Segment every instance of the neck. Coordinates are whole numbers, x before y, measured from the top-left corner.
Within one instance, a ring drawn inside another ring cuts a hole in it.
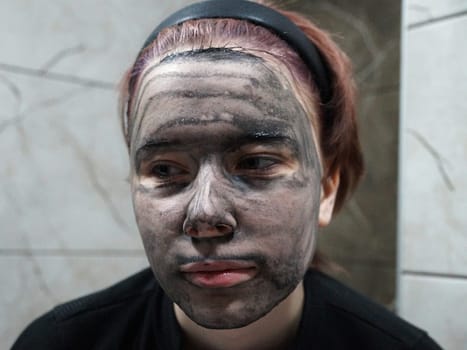
[[[189,349],[196,349],[215,350],[219,349],[226,350],[234,349],[238,350],[255,349],[259,349],[263,350],[270,349],[286,348],[294,339],[298,329],[302,312],[304,300],[304,294],[303,283],[300,283],[290,295],[262,318],[242,328],[221,330],[217,329],[208,329],[200,326],[194,322],[174,303],[175,314],[178,321],[184,334],[184,348]]]

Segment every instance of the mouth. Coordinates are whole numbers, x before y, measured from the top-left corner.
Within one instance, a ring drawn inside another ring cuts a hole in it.
[[[204,261],[185,264],[180,266],[180,270],[184,276],[186,280],[195,285],[202,288],[229,288],[246,282],[254,278],[258,271],[257,266],[254,262],[241,260],[204,260]]]

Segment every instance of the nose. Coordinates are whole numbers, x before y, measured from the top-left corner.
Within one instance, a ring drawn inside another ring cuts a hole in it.
[[[226,197],[226,192],[223,183],[224,180],[214,176],[213,172],[209,170],[204,170],[199,173],[196,181],[194,185],[195,192],[188,205],[186,217],[183,224],[183,229],[184,233],[192,237],[201,238],[208,238],[219,237],[229,235],[235,231],[237,223],[233,215],[232,205]]]

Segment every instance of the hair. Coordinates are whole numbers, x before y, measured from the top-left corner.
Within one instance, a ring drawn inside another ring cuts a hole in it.
[[[268,5],[285,16],[297,25],[314,44],[319,52],[328,72],[328,77],[332,91],[330,101],[320,101],[320,95],[311,73],[296,51],[274,33],[265,28],[244,20],[224,18],[190,20],[179,25],[163,29],[154,41],[141,50],[132,66],[125,75],[121,85],[120,100],[121,121],[126,142],[129,148],[134,118],[134,105],[133,96],[137,89],[142,72],[150,65],[157,64],[167,57],[181,52],[203,50],[211,48],[225,48],[250,54],[262,58],[270,68],[278,70],[286,76],[309,118],[314,135],[323,168],[323,180],[339,173],[340,181],[335,203],[334,212],[340,209],[348,196],[354,191],[363,173],[363,159],[357,130],[355,104],[355,88],[350,61],[344,52],[334,43],[329,34],[320,29],[305,17],[297,13],[280,9]]]

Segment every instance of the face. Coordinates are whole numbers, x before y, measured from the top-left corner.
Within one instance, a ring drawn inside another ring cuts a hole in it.
[[[312,259],[320,202],[320,167],[308,119],[284,77],[268,68],[261,60],[244,54],[207,52],[189,56],[177,56],[145,70],[135,96],[135,119],[130,144],[132,196],[137,222],[151,266],[159,282],[169,296],[193,321],[206,328],[237,328],[247,325],[263,316],[290,294],[301,281]]]

